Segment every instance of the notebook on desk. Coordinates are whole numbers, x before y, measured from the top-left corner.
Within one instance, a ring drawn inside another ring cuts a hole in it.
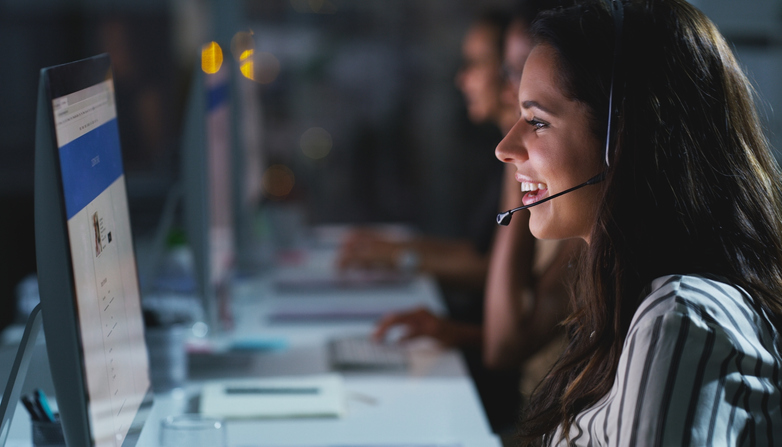
[[[209,383],[203,387],[200,402],[200,414],[233,419],[288,418],[341,417],[346,412],[345,392],[342,377],[336,374],[310,376],[269,378],[246,380],[234,380]]]

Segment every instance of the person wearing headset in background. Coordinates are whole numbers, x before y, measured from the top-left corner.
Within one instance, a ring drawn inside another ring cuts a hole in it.
[[[493,182],[486,184],[483,199],[470,217],[470,239],[445,239],[423,235],[404,240],[392,240],[379,233],[366,230],[354,231],[343,244],[337,260],[341,269],[398,269],[430,274],[438,280],[451,318],[440,318],[423,309],[417,309],[389,316],[382,321],[406,328],[406,338],[422,335],[430,335],[447,345],[461,348],[492,427],[495,431],[506,430],[516,422],[518,371],[489,371],[483,365],[481,353],[483,298],[492,239],[497,227],[493,217],[499,207],[503,178],[503,165],[497,161],[493,166],[495,172]],[[504,101],[508,87],[502,71],[504,38],[510,19],[509,13],[491,11],[483,14],[470,26],[462,42],[463,62],[454,82],[464,95],[469,119],[476,124],[495,124],[505,134],[517,119],[518,114],[515,102]],[[483,147],[488,162],[494,159],[490,149]],[[376,333],[378,339],[384,338],[385,328]]]
[[[529,231],[527,215],[516,219],[508,228],[500,227],[496,233],[490,253],[490,263],[485,291],[483,324],[468,324],[436,316],[424,308],[387,316],[378,323],[375,334],[379,340],[393,326],[404,326],[406,330],[404,340],[427,335],[447,346],[481,345],[484,366],[491,370],[517,371],[521,373],[517,396],[502,395],[501,399],[513,404],[512,408],[504,407],[515,424],[519,403],[523,405],[558,357],[565,344],[564,333],[559,325],[569,313],[567,280],[569,265],[584,243],[575,239],[567,241],[550,241],[536,240]],[[539,10],[553,7],[553,3],[527,1],[521,4],[506,32],[504,51],[504,71],[508,78],[500,100],[518,109],[518,88],[525,61],[532,47],[529,29],[531,22]],[[501,206],[506,209],[521,203],[522,194],[514,176],[515,168],[507,166],[504,173]]]
[[[433,275],[442,285],[482,292],[484,286],[488,264],[488,247],[495,228],[485,219],[475,218],[477,222],[471,225],[471,238],[453,239],[422,235],[402,240],[389,237],[380,232],[367,229],[356,229],[347,236],[341,247],[337,262],[340,269],[370,269],[413,270]],[[475,124],[495,124],[505,134],[517,119],[516,106],[500,100],[505,85],[502,75],[502,55],[503,37],[509,21],[508,15],[496,10],[484,14],[472,24],[462,41],[462,65],[455,79],[455,83],[464,96],[470,121]],[[487,186],[486,196],[491,198],[484,213],[491,213],[498,199],[500,187],[499,182]],[[498,165],[496,171],[503,169]]]
[[[530,212],[529,228],[538,239],[582,238],[588,245],[579,262],[571,316],[567,321],[568,347],[526,406],[519,437],[526,445],[775,445],[782,442],[782,352],[782,190],[780,171],[770,151],[755,108],[752,88],[722,35],[702,13],[684,0],[590,0],[568,9],[542,13],[533,25],[534,47],[526,63],[519,92],[520,119],[495,151],[498,158],[514,167]],[[578,189],[548,201],[577,185]]]
[[[438,317],[424,308],[387,316],[377,325],[376,336],[379,340],[392,326],[403,325],[407,330],[404,340],[427,335],[447,346],[482,345],[485,365],[491,369],[508,369],[521,368],[520,390],[523,403],[553,364],[564,346],[564,335],[558,324],[568,315],[567,270],[570,262],[583,245],[580,240],[558,241],[535,240],[529,231],[527,217],[518,216],[508,228],[498,228],[492,246],[485,293],[484,320],[481,328]],[[508,79],[500,100],[517,108],[518,88],[525,61],[532,47],[529,29],[531,22],[539,10],[553,7],[553,2],[548,3],[527,1],[521,4],[507,30],[505,39],[503,68]],[[508,209],[520,203],[523,195],[514,177],[515,169],[508,165],[504,173],[501,209]]]
[[[483,358],[487,367],[493,369],[521,368],[519,388],[522,407],[558,357],[565,345],[565,336],[560,324],[569,314],[568,284],[570,263],[583,247],[583,242],[575,239],[566,241],[536,240],[529,231],[529,213],[516,218],[507,228],[500,227],[493,242],[486,290],[483,330]],[[506,90],[506,101],[518,108],[518,89],[526,60],[532,48],[530,31],[531,21],[524,18],[534,18],[540,10],[554,8],[554,2],[542,3],[527,2],[521,4],[521,8],[509,27],[506,37],[504,66],[511,88]],[[514,176],[515,168],[511,165],[506,165],[501,203],[501,209],[509,209],[521,203],[523,195]]]

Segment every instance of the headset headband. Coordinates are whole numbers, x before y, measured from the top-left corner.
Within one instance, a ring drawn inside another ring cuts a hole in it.
[[[615,113],[613,100],[615,88],[617,68],[620,60],[623,28],[623,5],[621,0],[607,0],[609,9],[612,13],[614,19],[615,35],[614,57],[613,58],[609,96],[608,119],[605,152],[605,162],[606,166],[610,166],[609,156],[612,140],[612,123]]]

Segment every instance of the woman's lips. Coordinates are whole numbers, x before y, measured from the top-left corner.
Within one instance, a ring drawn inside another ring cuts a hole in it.
[[[537,182],[522,181],[521,182],[521,191],[525,193],[522,200],[524,205],[527,206],[535,203],[544,198],[547,193],[548,189],[546,184]]]
[[[537,189],[526,192],[523,197],[522,201],[523,205],[527,206],[535,203],[542,199],[547,195],[548,190],[546,187],[541,189]]]
[[[524,194],[522,201],[525,206],[531,205],[545,197],[548,190],[548,184],[537,182],[532,182],[522,178],[516,178],[521,184],[521,190]]]

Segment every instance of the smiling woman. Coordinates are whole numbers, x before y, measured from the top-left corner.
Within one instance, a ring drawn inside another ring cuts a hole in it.
[[[579,263],[579,277],[573,292],[573,313],[567,323],[569,345],[525,410],[521,434],[526,443],[583,445],[737,445],[746,441],[770,446],[782,440],[782,391],[779,376],[782,360],[779,332],[782,327],[782,192],[779,169],[771,155],[756,114],[751,87],[722,36],[703,14],[683,0],[582,1],[577,7],[545,13],[532,26],[536,44],[524,68],[519,95],[521,118],[496,150],[497,157],[515,167],[526,205],[540,203],[531,209],[530,229],[539,238],[582,238],[590,245]],[[604,171],[605,181],[544,202]],[[605,147],[607,116],[614,116],[616,133]],[[607,114],[612,93],[615,109]]]
[[[496,149],[497,157],[502,161],[516,165],[516,178],[525,194],[522,201],[526,207],[546,197],[566,190],[588,180],[603,169],[600,153],[600,142],[591,130],[589,109],[585,104],[566,96],[558,81],[558,68],[555,51],[551,46],[543,44],[535,47],[527,60],[519,88],[520,119]],[[530,228],[532,234],[541,239],[563,239],[571,237],[580,237],[588,241],[592,223],[596,215],[595,204],[599,195],[599,188],[585,188],[561,198],[531,209]]]

